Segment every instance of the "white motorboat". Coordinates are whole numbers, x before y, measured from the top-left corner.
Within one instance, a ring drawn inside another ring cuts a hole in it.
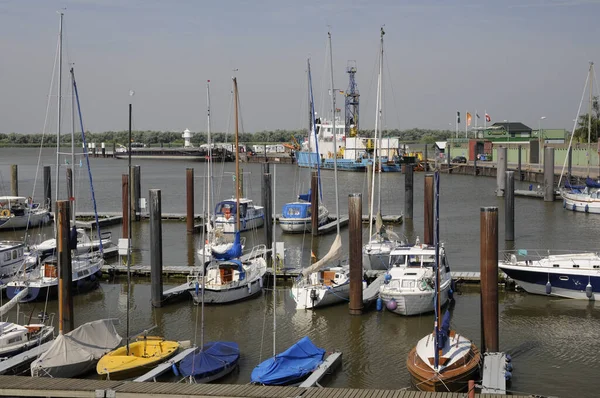
[[[16,196],[0,196],[0,230],[6,230],[19,229],[31,227],[35,227],[46,224],[50,221],[50,214],[48,209],[38,203],[33,203],[31,198]]]
[[[102,244],[103,250],[114,245],[114,244],[111,240],[111,231],[103,232],[102,233],[101,239],[96,238],[92,240],[84,228],[76,228],[77,244],[76,253],[81,254],[93,251],[99,251]],[[43,255],[53,254],[56,249],[56,239],[52,238],[30,246],[31,251],[38,252]]]
[[[399,238],[391,229],[386,229],[385,231],[379,232],[373,235],[368,243],[363,246],[363,266],[365,270],[388,270],[391,266],[391,252],[395,249],[406,245],[406,243]]]
[[[213,220],[214,228],[221,228],[224,233],[228,234],[232,234],[236,232],[236,222],[237,208],[236,199],[234,198],[217,203]],[[246,198],[239,198],[240,215],[240,232],[251,230],[264,226],[264,207],[254,205],[253,200]]]

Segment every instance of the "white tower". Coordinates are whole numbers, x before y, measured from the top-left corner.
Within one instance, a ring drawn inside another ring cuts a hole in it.
[[[183,133],[182,136],[184,139],[184,147],[192,147],[191,140],[192,134],[189,129],[186,128]]]

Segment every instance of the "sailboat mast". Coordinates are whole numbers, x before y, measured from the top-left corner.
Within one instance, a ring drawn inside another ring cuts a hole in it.
[[[589,78],[588,78],[590,86],[589,87],[589,101],[588,124],[588,139],[587,158],[588,156],[587,163],[587,177],[591,176],[590,175],[591,153],[591,123],[592,107],[593,97],[592,93],[593,89],[593,62],[590,62],[589,73]]]
[[[308,130],[309,134],[308,145],[308,153],[312,152],[311,138],[313,134],[312,130],[313,126],[314,119],[313,104],[311,92],[312,88],[311,89],[310,64],[310,58],[307,58],[307,81],[308,89],[307,87],[308,107],[309,117]]]
[[[207,206],[208,224],[210,227],[210,222],[212,213],[211,204],[212,173],[212,152],[211,135],[210,112],[210,80],[208,80],[206,85],[207,91],[207,132],[208,154],[208,173],[207,196]],[[204,221],[206,224],[206,219]]]
[[[126,308],[127,312],[126,327],[126,352],[128,356],[130,352],[129,339],[130,323],[129,318],[130,308],[131,274],[130,275],[131,258],[132,214],[129,213],[128,220],[127,265],[127,304]],[[129,104],[128,139],[128,183],[130,187],[132,183],[131,168],[131,152],[132,130],[132,103]],[[127,211],[130,213],[131,205],[131,194],[128,194],[128,200]]]
[[[317,159],[316,164],[317,168],[319,195],[321,201],[322,199],[322,187],[320,175],[320,168],[318,138],[316,129],[317,129],[316,125],[314,105],[314,98],[312,88],[312,78],[310,66],[310,59],[308,59],[308,70],[309,92],[310,103],[311,121],[311,128],[309,128],[309,146],[310,144],[310,140],[314,135],[315,143],[315,151]],[[313,149],[309,149],[309,153],[311,153]]]
[[[441,312],[440,289],[440,274],[439,270],[440,266],[439,255],[439,171],[436,171],[434,175],[434,236],[435,258],[434,264],[435,268],[435,287],[436,291],[435,300],[435,343],[434,366],[436,370],[439,365],[439,351],[443,348],[439,346],[439,340],[438,336],[441,325]]]
[[[60,175],[59,171],[60,163],[60,148],[61,126],[62,104],[62,63],[63,59],[62,54],[63,26],[63,18],[64,14],[60,11],[59,33],[58,56],[59,61],[58,76],[57,110],[57,123],[56,156],[55,201],[59,199],[59,181]],[[56,236],[56,223],[54,223],[55,234]]]
[[[377,168],[378,148],[380,144],[378,137],[380,118],[380,101],[381,79],[381,53],[380,53],[378,77],[377,82],[376,111],[374,138],[374,147],[372,165],[372,173],[369,203],[370,203],[369,212],[369,241],[373,234],[374,202],[375,173]],[[383,35],[381,35],[381,47],[383,44]]]
[[[332,108],[332,123],[333,133],[334,175],[335,192],[336,204],[336,215],[337,219],[336,226],[337,234],[340,235],[340,225],[339,221],[340,217],[339,206],[338,181],[337,174],[337,142],[336,115],[335,98],[334,82],[333,65],[333,61],[331,39],[331,32],[328,32],[330,55],[331,84]],[[313,209],[313,211],[317,211],[317,209]]]
[[[381,214],[381,196],[380,192],[381,188],[381,178],[382,168],[381,159],[382,137],[382,128],[381,126],[382,122],[381,118],[382,114],[382,92],[383,88],[382,84],[383,72],[383,53],[384,49],[383,44],[383,37],[385,33],[382,26],[381,29],[381,43],[380,47],[381,47],[379,67],[379,74],[378,83],[379,87],[378,92],[378,101],[379,107],[378,107],[379,131],[379,139],[377,147],[377,152],[379,156],[379,161],[378,165],[379,169],[378,182],[378,213]],[[388,157],[389,155],[389,147],[388,149]]]
[[[76,203],[74,199],[75,195],[75,153],[75,93],[73,92],[71,104],[72,127],[71,134],[71,163],[70,167],[72,172],[71,173],[71,178],[70,185],[72,197],[67,198],[71,204],[72,227],[76,226]],[[75,84],[74,69],[73,67],[70,68],[71,82],[71,88],[73,88]],[[83,130],[81,134],[85,134]],[[86,148],[83,148],[84,153]]]
[[[201,312],[201,329],[200,346],[200,350],[203,350],[204,344],[204,304],[205,282],[205,270],[204,261],[206,257],[206,228],[202,228],[202,263],[201,265],[202,271]],[[202,212],[203,216],[205,215],[207,196],[209,199],[210,195],[208,189],[203,196],[202,207]],[[210,185],[210,164],[207,170],[207,174],[208,178],[206,180],[207,185]],[[207,86],[207,96],[209,95],[208,90],[208,83]],[[209,110],[211,105],[208,105]],[[211,212],[209,210],[207,213]]]
[[[276,289],[277,267],[278,262],[276,248],[276,234],[275,232],[276,228],[273,228],[273,239],[272,237],[273,244],[272,251],[273,281],[273,356],[277,355],[276,354]],[[273,189],[272,193],[273,209],[273,220],[275,220],[276,198],[276,163],[273,166]],[[282,255],[283,258],[283,252]]]
[[[235,183],[236,191],[236,229],[239,233],[240,229],[240,195],[239,172],[239,147],[238,141],[239,137],[238,124],[238,101],[239,103],[238,94],[237,79],[233,76],[234,91],[235,113],[235,169],[236,167],[235,175],[236,185]]]

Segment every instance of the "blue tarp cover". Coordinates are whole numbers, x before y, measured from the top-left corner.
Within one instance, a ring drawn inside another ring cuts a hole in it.
[[[303,379],[323,362],[325,350],[316,347],[308,337],[304,337],[285,351],[261,363],[252,371],[251,378],[252,383],[267,385],[284,385],[293,384]]]
[[[284,205],[282,209],[282,217],[289,219],[302,218],[306,218],[310,217],[309,212],[311,205],[310,203],[290,203]]]
[[[185,357],[179,364],[179,370],[182,376],[193,376],[199,379],[211,376],[220,372],[227,367],[235,366],[239,358],[240,354],[238,343],[232,342],[211,342],[205,344],[202,351],[197,350]]]
[[[301,200],[307,201],[310,202],[311,200],[312,191],[313,190],[309,189],[307,194],[301,194],[297,197]]]
[[[600,188],[600,182],[598,182],[588,177],[586,179],[586,185],[591,188]]]
[[[242,255],[242,247],[240,237],[240,233],[238,230],[235,234],[233,245],[228,250],[224,252],[220,252],[213,250],[211,250],[213,258],[217,260],[229,260],[233,259],[238,258]]]

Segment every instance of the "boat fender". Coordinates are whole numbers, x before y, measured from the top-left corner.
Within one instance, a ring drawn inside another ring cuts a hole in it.
[[[199,296],[199,283],[197,280],[195,283],[195,292],[196,296]]]
[[[173,372],[176,377],[179,377],[180,375],[180,374],[175,363],[174,362],[171,366]]]
[[[509,362],[505,364],[505,370],[509,371],[507,372],[512,372],[513,370],[513,368],[512,363]]]
[[[248,294],[252,294],[252,285],[250,282],[248,285]]]
[[[506,371],[505,374],[505,380],[511,380],[512,376],[512,373],[508,371]]]
[[[90,281],[94,282],[96,279],[96,278],[95,274],[91,274],[93,275],[90,275]]]
[[[589,207],[586,203],[585,208],[585,213],[588,213],[589,211]]]
[[[376,310],[378,311],[382,311],[383,307],[383,303],[381,298],[379,297],[378,296],[376,303]]]
[[[590,299],[593,297],[593,292],[592,285],[588,282],[585,289],[586,295],[587,298]]]
[[[547,296],[548,295],[550,295],[552,290],[552,286],[550,282],[551,281],[548,281],[545,288]]]
[[[566,208],[566,200],[563,200],[563,208]]]
[[[387,273],[386,273],[384,277],[384,284],[388,284],[390,281],[392,277],[391,274]]]
[[[386,303],[386,308],[387,306],[388,310],[393,311],[397,308],[397,304],[396,300],[392,298],[391,300]]]
[[[449,300],[453,300],[453,296],[454,292],[452,288],[450,288],[448,292],[448,298]]]
[[[577,208],[576,204],[573,204],[572,210],[575,211],[576,211],[576,206]]]
[[[259,280],[259,284],[260,288],[263,288],[263,280],[262,276]]]
[[[512,360],[512,358],[510,354],[506,354],[505,361],[507,362],[511,362]]]

